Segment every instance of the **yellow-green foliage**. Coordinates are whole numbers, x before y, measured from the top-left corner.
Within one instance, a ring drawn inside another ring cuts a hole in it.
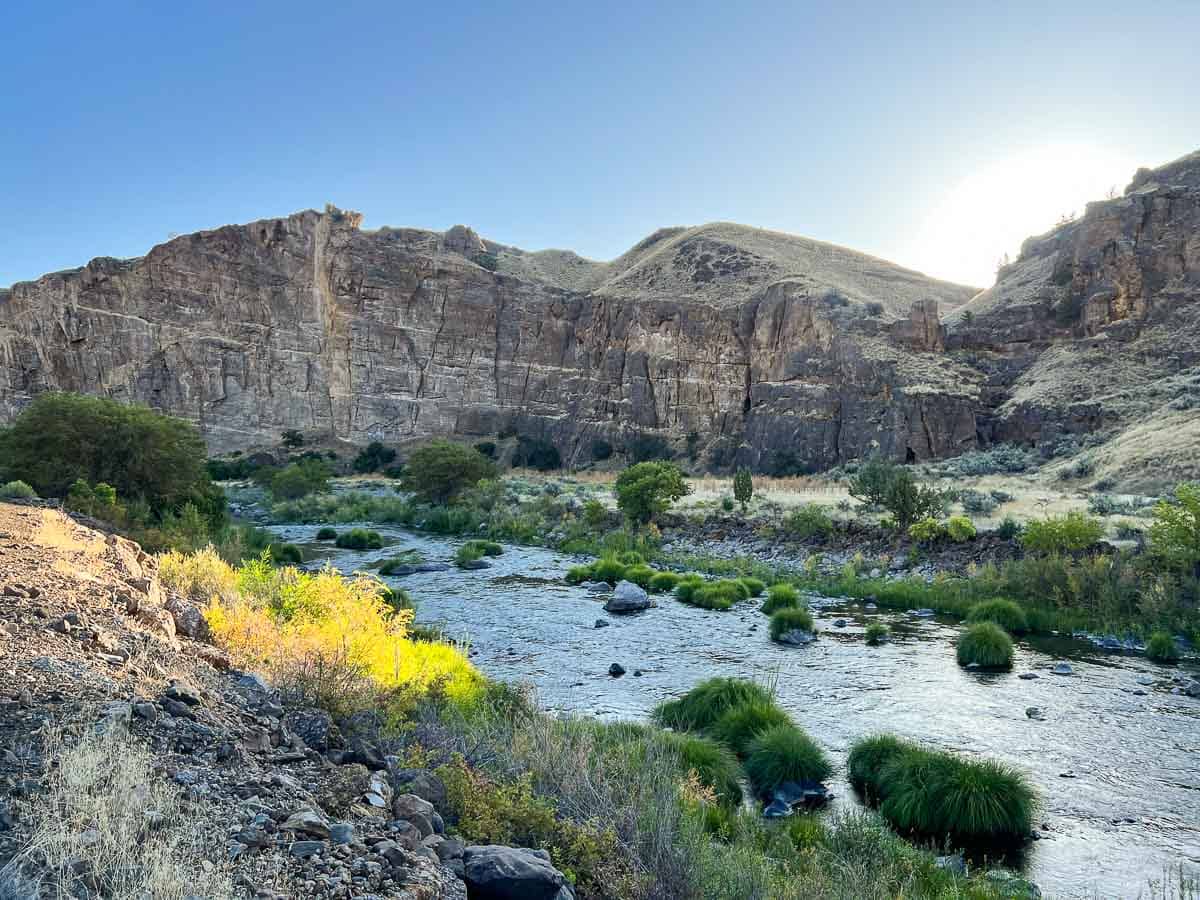
[[[911,525],[908,530],[909,537],[922,543],[931,543],[945,536],[946,530],[944,526],[934,518],[926,517]]]
[[[206,603],[216,598],[229,602],[237,597],[237,576],[233,568],[221,558],[210,544],[202,550],[187,554],[172,550],[158,556],[160,582],[166,587],[177,591],[195,602]]]
[[[968,516],[951,516],[945,524],[946,533],[953,542],[963,542],[975,538],[977,533],[975,526]]]
[[[1104,535],[1104,528],[1100,521],[1076,510],[1063,516],[1031,520],[1026,524],[1021,537],[1022,544],[1032,552],[1046,554],[1076,552],[1088,549],[1097,543]]]
[[[215,638],[241,666],[283,673],[338,664],[367,676],[381,687],[395,690],[410,699],[435,690],[458,702],[471,700],[481,688],[481,678],[459,650],[446,644],[411,641],[407,635],[413,612],[407,609],[393,610],[384,599],[385,586],[379,580],[361,574],[346,578],[330,567],[309,574],[292,567],[273,568],[265,558],[248,562],[236,571],[238,589],[233,597],[213,597],[205,613]]]
[[[546,849],[553,863],[573,882],[578,896],[600,898],[632,897],[636,882],[614,829],[598,823],[581,824],[560,816],[553,800],[535,794],[531,777],[527,775],[502,785],[457,759],[437,770],[447,788],[447,801],[457,820],[456,831],[470,843],[507,845]]]
[[[1154,552],[1173,567],[1194,573],[1200,563],[1200,484],[1184,483],[1176,488],[1176,502],[1159,501],[1154,510],[1154,521],[1149,530],[1151,545]]]

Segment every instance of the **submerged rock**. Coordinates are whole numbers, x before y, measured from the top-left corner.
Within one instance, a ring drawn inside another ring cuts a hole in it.
[[[792,646],[803,646],[811,643],[815,640],[815,636],[812,632],[801,629],[794,629],[784,633],[777,638],[777,642]]]
[[[1069,676],[1074,674],[1073,668],[1068,663],[1058,663],[1050,670],[1052,674],[1063,676]]]
[[[608,672],[610,676],[615,678],[624,675],[626,672],[625,668],[620,664],[615,662],[610,665]]]

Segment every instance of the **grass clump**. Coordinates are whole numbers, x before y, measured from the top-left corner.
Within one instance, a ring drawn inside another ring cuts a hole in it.
[[[362,550],[381,549],[384,544],[382,536],[376,531],[360,528],[354,528],[338,535],[335,541],[335,546],[344,549]]]
[[[697,574],[690,574],[681,578],[677,583],[673,591],[674,596],[679,600],[686,603],[691,603],[694,595],[706,582],[704,578]]]
[[[814,623],[811,613],[808,609],[799,607],[787,607],[778,610],[771,615],[769,625],[769,632],[771,639],[777,641],[783,636],[791,631],[798,630],[812,632]]]
[[[771,700],[747,702],[731,708],[718,719],[708,731],[711,737],[726,744],[739,756],[745,756],[753,740],[770,728],[780,725],[790,725],[791,721],[787,714]]]
[[[761,610],[765,615],[771,615],[780,610],[798,606],[800,597],[798,590],[788,582],[780,582],[770,586],[767,591],[767,599],[763,602]]]
[[[738,579],[747,590],[750,598],[755,598],[760,596],[766,589],[766,583],[760,579],[752,577],[743,577]]]
[[[604,557],[591,564],[591,574],[593,579],[614,585],[624,577],[627,566],[615,557]]]
[[[730,709],[752,703],[772,703],[771,695],[765,688],[751,681],[717,676],[701,683],[679,698],[662,703],[654,710],[653,717],[660,726],[672,728],[678,731],[703,731],[709,728]]]
[[[300,548],[296,544],[290,543],[271,543],[268,548],[272,561],[280,565],[295,565],[303,562],[303,554]]]
[[[673,591],[684,577],[674,572],[656,572],[650,581],[649,590],[655,593],[661,593]]]
[[[786,781],[825,781],[832,773],[832,766],[822,749],[799,728],[791,724],[779,724],[766,729],[750,743],[744,769],[757,795],[768,796],[777,786]]]
[[[657,572],[649,566],[644,564],[635,564],[626,568],[624,572],[624,580],[628,581],[644,589],[648,589]]]
[[[1026,523],[1021,535],[1021,542],[1029,552],[1046,555],[1083,552],[1098,543],[1104,537],[1104,526],[1099,520],[1076,510],[1059,517],[1050,516],[1044,519],[1032,519]]]
[[[1027,617],[1021,606],[1010,600],[998,598],[981,602],[972,606],[969,610],[966,618],[969,623],[990,622],[995,623],[1010,633],[1017,634],[1026,632],[1029,628]]]
[[[469,568],[473,567],[475,563],[479,562],[485,554],[483,549],[474,542],[468,542],[461,545],[456,551],[454,557],[454,561],[457,566],[461,568]]]
[[[865,631],[865,642],[871,646],[876,646],[887,641],[890,635],[890,630],[888,626],[882,623],[872,622],[867,625]]]
[[[976,665],[981,668],[992,669],[1011,669],[1013,654],[1013,646],[1011,638],[1002,628],[993,622],[987,621],[971,625],[960,637],[957,644],[957,659],[960,666]]]
[[[392,576],[406,571],[409,567],[421,562],[423,558],[420,552],[415,550],[409,550],[384,560],[379,567],[379,573],[383,576]]]
[[[1147,641],[1146,650],[1147,657],[1155,662],[1170,663],[1178,661],[1180,657],[1179,651],[1175,641],[1169,632],[1160,630],[1152,633]]]
[[[328,526],[320,528],[316,533],[315,539],[319,541],[325,541],[336,540],[338,533],[336,529]]]
[[[711,610],[728,610],[737,602],[748,598],[748,591],[739,581],[732,579],[723,579],[712,582],[702,582],[693,589],[686,591],[687,599],[679,595],[679,590],[684,584],[677,585],[676,597],[692,605]]]
[[[591,579],[592,575],[592,567],[587,565],[577,565],[569,568],[564,578],[568,584],[576,585],[581,584]]]
[[[481,556],[496,557],[501,556],[505,550],[500,543],[494,541],[478,539],[474,539],[466,542],[465,546],[469,546],[479,551]]]
[[[679,753],[682,769],[685,774],[694,773],[699,783],[713,791],[719,805],[729,808],[738,806],[742,800],[739,762],[729,748],[713,739],[686,733],[674,733],[665,736],[668,746]]]
[[[848,778],[852,785],[871,799],[879,799],[882,795],[884,784],[882,776],[886,766],[900,755],[916,748],[916,745],[892,735],[882,734],[858,740],[853,746],[847,760],[847,770]]]

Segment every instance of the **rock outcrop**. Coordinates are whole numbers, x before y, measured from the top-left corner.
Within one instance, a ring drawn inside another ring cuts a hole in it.
[[[134,260],[95,259],[85,267],[0,290],[0,419],[10,417],[37,392],[60,388],[140,402],[196,421],[215,452],[274,442],[284,428],[351,442],[403,442],[435,435],[484,436],[508,428],[552,440],[568,460],[586,458],[596,437],[620,444],[635,434],[654,433],[682,446],[691,432],[715,462],[825,466],[877,449],[903,459],[951,454],[974,444],[976,395],[970,376],[945,355],[939,314],[965,303],[974,293],[840,247],[735,225],[661,230],[610,263],[596,263],[562,251],[531,253],[489,242],[460,225],[443,234],[411,229],[361,230],[358,215],[329,209],[179,237]]]

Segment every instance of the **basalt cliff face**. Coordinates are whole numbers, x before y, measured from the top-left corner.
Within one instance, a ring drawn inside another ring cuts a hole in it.
[[[876,451],[908,461],[948,456],[994,441],[1040,442],[1068,433],[1101,430],[1132,441],[1154,416],[1171,416],[1171,433],[1200,437],[1188,397],[1200,390],[1192,375],[1200,354],[1200,153],[1157,170],[1142,170],[1124,196],[1089,206],[1084,216],[1026,244],[1021,256],[981,295],[837,246],[730,224],[660,230],[611,263],[594,262],[564,251],[527,252],[487,241],[461,225],[442,233],[411,229],[362,230],[357,215],[330,209],[182,236],[135,260],[102,259],[0,292],[0,419],[11,417],[40,390],[65,389],[141,402],[196,421],[217,452],[273,442],[284,428],[356,443],[402,443],[434,436],[481,437],[509,429],[554,441],[567,460],[586,460],[597,437],[619,446],[634,434],[658,434],[681,448],[692,433],[711,464],[826,467]]]

